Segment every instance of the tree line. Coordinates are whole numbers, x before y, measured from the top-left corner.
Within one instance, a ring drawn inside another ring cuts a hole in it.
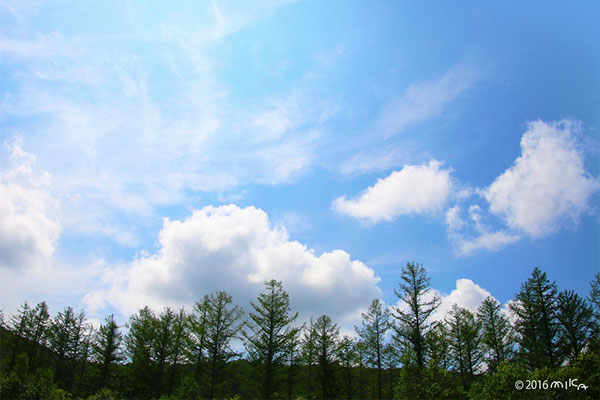
[[[536,267],[506,308],[489,296],[474,313],[455,304],[442,321],[431,320],[442,300],[431,289],[429,277],[421,264],[409,263],[402,270],[400,283],[394,293],[400,301],[397,306],[385,307],[381,300],[374,299],[362,317],[355,336],[341,335],[339,326],[326,314],[300,324],[281,281],[266,281],[264,290],[250,305],[246,314],[227,293],[220,291],[207,295],[190,310],[166,308],[157,314],[147,306],[131,316],[125,326],[120,326],[110,314],[96,330],[86,319],[85,313],[68,307],[51,318],[46,302],[31,306],[25,302],[7,322],[0,313],[0,399],[119,399],[203,399],[226,398],[294,399],[537,398],[600,398],[600,273],[594,276],[587,299],[570,290],[558,292],[557,284]],[[566,381],[576,378],[579,386],[543,388],[541,382]],[[516,380],[540,383],[540,388],[517,390]]]

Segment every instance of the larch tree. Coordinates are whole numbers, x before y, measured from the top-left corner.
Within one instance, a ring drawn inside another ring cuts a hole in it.
[[[95,360],[98,364],[100,369],[100,388],[110,387],[111,377],[111,368],[116,363],[122,360],[121,346],[122,340],[122,335],[112,313],[104,321],[100,326],[95,336],[95,340],[92,347]]]
[[[31,308],[26,301],[24,302],[10,319],[9,324],[9,328],[14,334],[14,340],[11,355],[11,360],[9,366],[9,371],[12,371],[15,367],[18,354],[24,338],[28,335],[28,327],[30,326],[31,312]]]
[[[326,399],[335,398],[335,383],[334,365],[337,361],[337,352],[339,332],[339,327],[333,323],[330,317],[326,315],[321,315],[315,322],[316,344],[322,399]]]
[[[489,368],[490,373],[496,370],[497,366],[503,361],[509,359],[513,351],[514,346],[514,342],[511,324],[507,317],[502,312],[500,303],[492,297],[487,297],[478,308],[477,317],[482,326],[482,335],[481,339],[482,345],[485,355],[485,360]]]
[[[510,304],[510,309],[516,317],[515,328],[518,335],[519,349],[519,356],[523,363],[531,370],[544,367],[555,368],[561,364],[558,348],[558,331],[559,327],[558,316],[558,295],[556,283],[549,281],[546,274],[536,267],[528,280],[522,284],[520,291],[515,295],[515,301]]]
[[[50,321],[49,311],[46,302],[42,300],[31,312],[31,317],[29,320],[29,326],[28,331],[31,344],[28,357],[28,368],[30,373],[33,372],[36,365],[35,360],[39,348],[44,345],[48,328]]]
[[[558,317],[560,325],[558,333],[559,339],[559,346],[564,356],[571,362],[575,361],[590,339],[593,327],[593,309],[585,299],[581,297],[572,290],[560,292],[558,299],[559,308]]]
[[[352,399],[354,395],[353,368],[357,365],[356,345],[356,341],[349,336],[345,335],[340,341],[338,349],[338,359],[343,371],[343,382],[344,390],[347,399]]]
[[[315,320],[311,317],[308,323],[305,327],[302,339],[302,358],[306,367],[306,380],[308,396],[310,399],[314,398],[315,387],[313,382],[314,370],[317,363],[317,345],[316,341],[317,337]]]
[[[261,389],[261,397],[269,400],[278,387],[279,368],[283,363],[290,340],[296,335],[297,329],[290,325],[298,318],[298,313],[290,314],[289,298],[280,281],[272,280],[265,283],[265,292],[259,295],[256,303],[250,302],[253,312],[249,312],[249,318],[246,323],[246,328],[242,332],[245,342],[245,346],[251,361],[255,362],[260,369],[259,377]]]
[[[238,306],[232,306],[233,301],[231,295],[221,291],[205,296],[205,302],[207,309],[207,335],[206,339],[207,355],[207,359],[209,366],[209,377],[210,375],[208,397],[212,400],[218,393],[218,387],[221,382],[221,374],[227,362],[238,354],[231,348],[230,344],[231,340],[238,337],[239,331],[242,325],[243,310]]]
[[[369,364],[377,369],[377,387],[378,399],[382,399],[382,354],[385,336],[390,326],[390,316],[388,310],[383,308],[383,303],[378,299],[374,299],[370,305],[367,313],[362,313],[362,326],[355,328],[358,334],[364,343],[366,352],[368,358]]]
[[[481,336],[480,335],[481,325],[470,311],[464,308],[454,304],[447,316],[446,322],[448,326],[451,353],[453,357],[455,367],[461,375],[464,390],[466,391],[473,380],[475,373],[480,369],[482,358],[482,353],[480,347]]]
[[[397,324],[395,327],[398,337],[405,339],[409,344],[415,356],[416,364],[419,370],[423,368],[425,364],[426,344],[425,337],[431,326],[429,318],[439,306],[441,301],[440,297],[434,293],[430,294],[430,279],[422,265],[408,262],[406,267],[402,269],[401,278],[399,289],[395,289],[395,295],[403,302],[403,306],[398,306],[394,307],[394,316],[397,320]]]

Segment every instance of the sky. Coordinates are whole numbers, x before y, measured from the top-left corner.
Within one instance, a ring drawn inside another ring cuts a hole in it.
[[[444,298],[437,319],[455,303],[473,310],[489,295],[506,305],[537,265],[563,289],[588,295],[590,279],[600,270],[600,139],[600,61],[597,2],[352,1],[316,2],[27,1],[6,0],[0,5],[0,307],[8,316],[23,302],[47,301],[53,314],[69,305],[84,310],[93,322],[113,312],[123,322],[145,304],[159,311],[165,306],[189,308],[206,294],[225,289],[246,310],[267,279],[279,279],[290,294],[292,308],[303,316],[328,314],[348,332],[375,297],[397,305],[395,290],[406,262],[422,263],[430,276],[432,288]]]

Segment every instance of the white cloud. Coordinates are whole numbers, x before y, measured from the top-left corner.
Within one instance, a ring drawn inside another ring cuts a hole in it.
[[[334,209],[341,213],[357,218],[366,220],[372,223],[383,221],[391,221],[402,215],[423,214],[437,211],[443,206],[450,195],[453,184],[450,175],[451,170],[441,168],[441,163],[433,159],[428,164],[416,165],[406,165],[401,170],[392,172],[388,177],[378,180],[375,185],[368,188],[359,198],[347,200],[344,195],[333,202]]]
[[[261,291],[265,280],[275,279],[283,281],[284,287],[290,294],[293,309],[301,312],[304,317],[312,314],[325,313],[335,317],[341,324],[351,324],[378,294],[377,283],[379,279],[372,270],[358,260],[351,260],[350,255],[342,250],[335,250],[318,255],[299,242],[291,240],[283,226],[271,227],[267,213],[253,207],[241,208],[234,205],[217,207],[210,206],[194,211],[193,215],[182,221],[165,219],[159,237],[160,249],[155,255],[145,254],[134,261],[123,275],[114,274],[114,286],[105,290],[90,292],[84,300],[97,308],[105,302],[111,303],[127,315],[145,305],[157,308],[167,305],[191,305],[205,294],[220,290],[224,290],[232,294],[236,303],[245,306]]]
[[[445,296],[440,294],[442,300],[440,306],[432,316],[432,320],[442,320],[451,309],[454,304],[467,309],[476,315],[478,308],[481,304],[488,296],[493,297],[490,292],[476,284],[472,280],[463,278],[456,281],[456,288],[449,294]]]
[[[446,105],[467,89],[473,86],[481,78],[481,72],[471,69],[460,64],[455,66],[438,79],[416,83],[409,86],[402,97],[394,100],[387,104],[376,123],[376,129],[381,132],[386,138],[397,134],[407,127],[438,115]]]
[[[423,299],[425,302],[430,301],[437,295],[441,301],[439,306],[434,313],[431,314],[429,321],[443,321],[447,313],[451,310],[453,305],[456,304],[476,314],[478,308],[481,304],[488,296],[493,297],[490,292],[476,284],[472,280],[463,278],[456,281],[456,289],[452,290],[449,294],[445,295],[436,289],[432,288],[426,293]],[[396,306],[403,310],[408,310],[408,305],[402,300],[398,300]]]
[[[599,189],[599,181],[585,171],[583,152],[578,147],[575,136],[579,126],[571,120],[548,123],[539,120],[530,123],[521,140],[521,156],[515,160],[514,164],[495,180],[490,186],[483,190],[482,194],[489,203],[491,212],[502,217],[510,228],[525,232],[535,238],[544,236],[557,230],[564,221],[576,222],[581,214],[589,210],[588,203],[591,197]]]
[[[20,270],[35,267],[43,267],[50,262],[61,230],[61,224],[55,219],[58,203],[49,192],[50,176],[45,172],[35,170],[35,157],[23,151],[17,139],[10,147],[10,167],[4,171],[0,170],[0,268],[16,269]]]

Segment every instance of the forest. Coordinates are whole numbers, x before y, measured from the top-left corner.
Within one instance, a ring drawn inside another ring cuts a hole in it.
[[[342,335],[331,315],[314,316],[304,323],[290,307],[290,299],[281,281],[265,282],[264,290],[244,311],[227,292],[218,291],[198,300],[191,310],[165,308],[158,313],[146,306],[131,316],[125,325],[119,327],[113,315],[108,315],[97,329],[88,322],[84,312],[68,307],[52,316],[45,301],[34,306],[24,302],[12,316],[0,315],[0,398],[6,399],[395,399],[600,399],[600,273],[592,277],[589,294],[583,297],[571,290],[559,291],[556,284],[537,266],[506,308],[489,296],[474,313],[455,304],[441,322],[430,319],[442,300],[432,293],[427,272],[421,264],[409,263],[402,270],[401,279],[395,291],[399,305],[387,307],[378,299],[373,300],[353,336]]]

